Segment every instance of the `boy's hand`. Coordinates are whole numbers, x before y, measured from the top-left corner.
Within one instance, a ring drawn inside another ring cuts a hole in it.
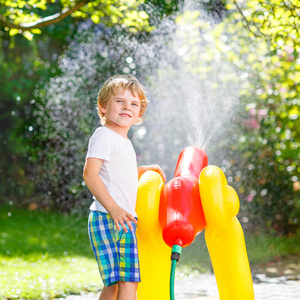
[[[145,172],[150,170],[158,172],[162,177],[165,183],[166,181],[166,177],[162,169],[157,165],[145,165],[147,166],[142,166],[138,167],[138,178],[140,178],[141,177],[144,172],[145,174]]]
[[[133,228],[131,222],[132,221],[137,224],[137,220],[132,215],[122,208],[119,206],[117,205],[108,211],[116,226],[119,231],[121,230],[121,226],[123,228],[124,232],[128,232],[126,225],[126,223],[131,231],[133,230]]]

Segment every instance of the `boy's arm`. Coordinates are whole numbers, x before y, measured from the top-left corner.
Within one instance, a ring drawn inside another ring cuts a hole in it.
[[[108,212],[117,226],[118,230],[121,230],[120,225],[127,233],[127,229],[125,223],[127,224],[130,230],[133,230],[132,225],[130,221],[132,221],[136,223],[136,219],[130,214],[125,210],[118,205],[108,192],[104,184],[99,175],[99,172],[103,163],[103,160],[95,158],[87,158],[84,168],[83,173],[83,178],[87,186],[91,192],[95,197],[103,206]]]
[[[144,172],[145,174],[145,172],[150,170],[158,172],[161,176],[163,179],[165,183],[166,181],[166,177],[162,169],[157,165],[145,165],[147,166],[142,166],[138,167],[138,178],[140,178],[141,177]]]

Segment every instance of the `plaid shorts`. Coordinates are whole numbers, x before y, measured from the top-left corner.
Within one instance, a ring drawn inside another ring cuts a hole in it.
[[[119,231],[113,221],[109,214],[98,211],[90,211],[88,226],[89,232],[89,236],[92,248],[97,261],[100,273],[104,286],[109,286],[115,284],[119,281],[140,282],[140,273],[136,234],[136,224],[132,221],[133,230],[125,233],[123,229]]]

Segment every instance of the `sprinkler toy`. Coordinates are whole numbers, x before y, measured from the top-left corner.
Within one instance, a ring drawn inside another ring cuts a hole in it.
[[[254,295],[251,275],[242,228],[236,217],[239,210],[239,199],[233,188],[227,185],[226,177],[219,167],[213,166],[207,166],[207,155],[203,149],[196,147],[187,147],[180,154],[176,168],[174,178],[165,185],[162,178],[157,172],[151,171],[146,172],[140,177],[139,184],[136,210],[139,217],[137,233],[142,281],[138,287],[138,300],[174,300],[174,281],[176,264],[180,257],[182,249],[192,243],[196,235],[205,230],[205,237],[217,282],[220,300],[254,300]],[[170,267],[170,255],[172,263]]]

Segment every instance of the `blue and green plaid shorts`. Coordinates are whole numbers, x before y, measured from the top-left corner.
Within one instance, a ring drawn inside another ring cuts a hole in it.
[[[125,233],[123,229],[119,231],[113,221],[109,214],[98,211],[91,211],[89,217],[89,236],[92,248],[97,261],[100,273],[104,286],[109,286],[115,284],[119,281],[140,282],[140,273],[136,234],[136,224],[132,221],[133,230]]]

